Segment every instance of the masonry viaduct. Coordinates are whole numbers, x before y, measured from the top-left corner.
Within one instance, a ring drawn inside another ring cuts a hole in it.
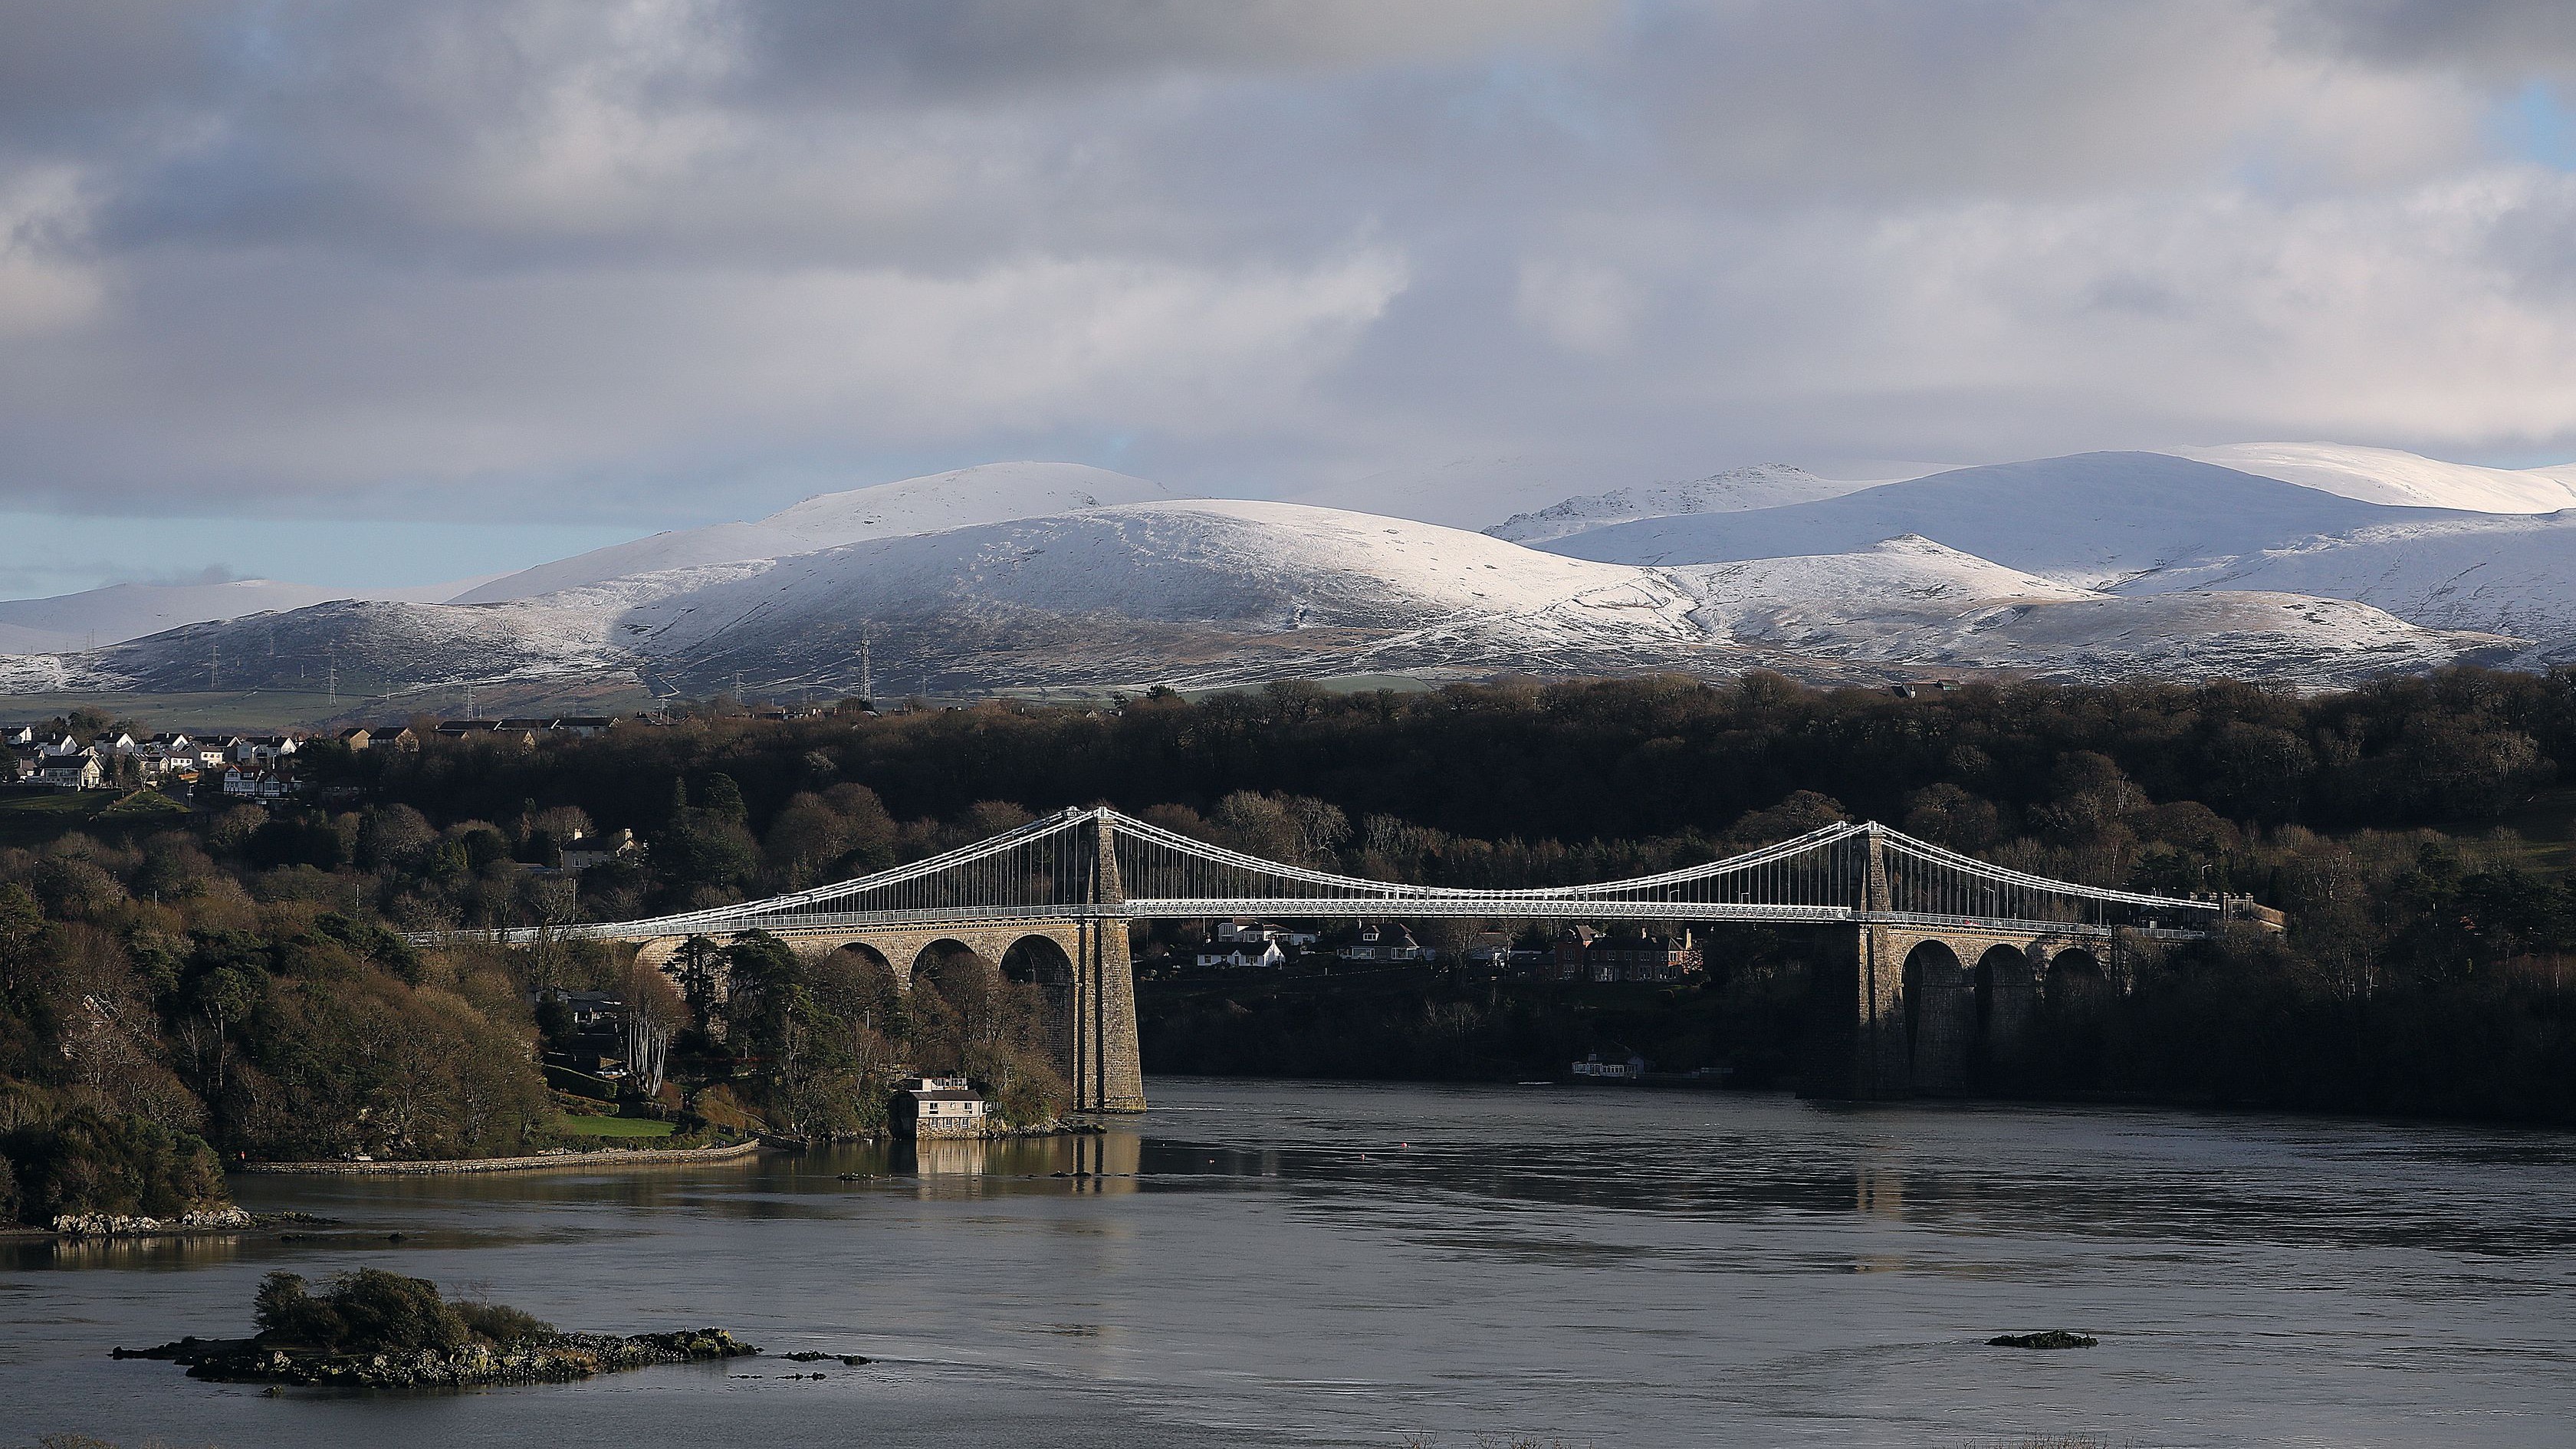
[[[2226,910],[2220,903],[2105,890],[2008,871],[1871,824],[1838,824],[1747,854],[1634,880],[1533,890],[1479,891],[1364,880],[1259,859],[1177,835],[1107,809],[1071,810],[915,865],[768,900],[637,921],[414,937],[425,945],[465,937],[525,944],[548,938],[632,941],[642,961],[667,968],[688,942],[766,932],[806,955],[855,950],[881,961],[904,988],[945,951],[968,951],[1045,988],[1050,1048],[1072,1083],[1077,1111],[1143,1111],[1129,927],[1135,920],[1231,917],[1627,921],[1803,927],[1832,947],[1815,972],[1817,1013],[1804,1089],[1810,1095],[1860,1100],[1966,1092],[1980,1067],[2010,1062],[2043,1001],[2061,1003],[2120,988],[2134,942],[2208,935]]]

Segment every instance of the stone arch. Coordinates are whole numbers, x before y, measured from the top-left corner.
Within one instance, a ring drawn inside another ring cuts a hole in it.
[[[907,981],[918,982],[927,976],[935,980],[941,971],[965,957],[993,965],[992,958],[972,944],[953,935],[940,935],[924,940],[912,953],[904,968]]]
[[[2036,1000],[2037,978],[2029,949],[2013,944],[1994,944],[1981,954],[1972,972],[1976,1020],[1976,1071],[1981,1078],[1992,1075],[1998,1069],[2008,1070],[2020,1062]]]
[[[882,969],[900,985],[908,985],[909,960],[898,966],[883,949],[866,940],[848,940],[833,946],[827,954],[849,953],[874,968]]]
[[[2087,1013],[2099,1009],[2113,993],[2112,984],[2099,956],[2086,947],[2072,946],[2059,949],[2049,958],[2045,995],[2052,1006],[2072,1013]]]
[[[856,1014],[860,1024],[891,1035],[901,1032],[902,1001],[909,989],[905,966],[896,964],[875,944],[866,940],[833,941],[827,937],[816,942],[808,958],[821,978],[830,983],[838,1011]]]
[[[1031,933],[1020,936],[1007,947],[1000,963],[1003,976],[1011,982],[1035,987],[1040,993],[1048,1054],[1068,1080],[1073,1078],[1078,967],[1062,942],[1052,934]]]
[[[1910,1080],[1915,1091],[1934,1093],[1966,1091],[1976,1042],[1976,1002],[1968,973],[1951,945],[1936,939],[1925,939],[1912,946],[1903,963],[1903,997]]]

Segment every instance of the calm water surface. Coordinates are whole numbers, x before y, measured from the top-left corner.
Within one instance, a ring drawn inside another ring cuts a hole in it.
[[[242,1179],[245,1206],[320,1212],[340,1222],[309,1240],[15,1249],[0,1259],[0,1443],[76,1429],[133,1445],[925,1445],[1474,1444],[1528,1437],[1579,1445],[1980,1445],[2013,1436],[2090,1435],[2120,1445],[2564,1445],[2576,1441],[2576,1139],[2553,1135],[2332,1121],[2015,1107],[1836,1109],[1775,1097],[1536,1087],[1453,1089],[1153,1080],[1154,1112],[1111,1136],[910,1156],[862,1149],[730,1167],[411,1181]],[[792,1382],[782,1361],[645,1371],[577,1385],[416,1396],[260,1392],[188,1381],[174,1365],[108,1360],[109,1347],[242,1332],[258,1276],[278,1266],[314,1276],[373,1265],[485,1291],[565,1326],[629,1331],[717,1323],[770,1348],[864,1352],[879,1363]],[[2057,1325],[2099,1334],[2099,1349],[2037,1354],[1981,1346],[1994,1333]]]

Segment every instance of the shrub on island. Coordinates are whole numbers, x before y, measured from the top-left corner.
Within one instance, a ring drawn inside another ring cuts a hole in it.
[[[626,1336],[563,1332],[519,1309],[483,1301],[447,1301],[432,1282],[373,1268],[336,1275],[318,1293],[299,1275],[279,1270],[266,1275],[254,1296],[255,1335],[242,1340],[184,1340],[141,1351],[118,1349],[115,1356],[163,1359],[184,1364],[192,1377],[221,1381],[366,1388],[454,1388],[510,1383],[560,1382],[649,1365],[735,1358],[760,1352],[718,1328]]]

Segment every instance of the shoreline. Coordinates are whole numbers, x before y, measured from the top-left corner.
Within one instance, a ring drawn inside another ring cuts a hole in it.
[[[411,1176],[472,1174],[574,1168],[658,1166],[739,1161],[759,1153],[766,1144],[756,1139],[718,1147],[675,1149],[613,1149],[495,1158],[428,1160],[253,1162],[228,1167],[229,1174],[257,1175]]]

